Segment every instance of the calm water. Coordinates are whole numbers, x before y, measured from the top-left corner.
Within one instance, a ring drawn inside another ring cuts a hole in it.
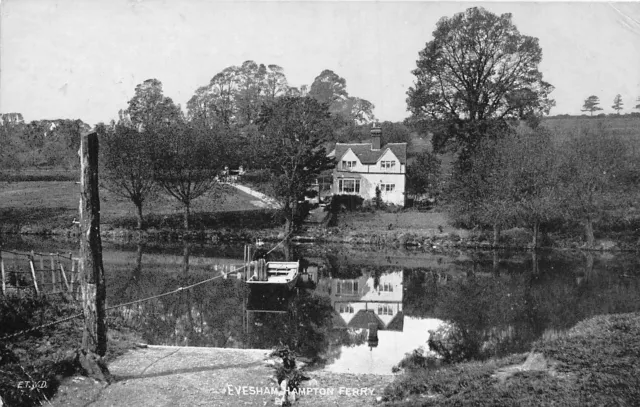
[[[405,353],[426,344],[430,330],[437,328],[444,320],[454,322],[462,328],[466,341],[477,348],[479,358],[527,350],[534,341],[545,335],[564,330],[593,315],[636,311],[640,310],[640,259],[634,254],[592,254],[561,252],[484,252],[462,251],[440,254],[422,251],[390,250],[361,247],[312,245],[275,250],[273,260],[300,259],[310,276],[294,290],[251,291],[238,278],[218,279],[183,292],[112,311],[109,318],[134,328],[151,344],[253,348],[269,348],[282,344],[288,345],[302,355],[324,365],[330,371],[389,374]],[[243,249],[241,245],[217,246],[179,243],[172,245],[103,245],[109,306],[167,292],[219,274],[222,266],[242,263]],[[73,242],[33,239],[6,241],[3,248],[47,252],[78,252]],[[377,326],[377,342],[368,337],[368,329]]]

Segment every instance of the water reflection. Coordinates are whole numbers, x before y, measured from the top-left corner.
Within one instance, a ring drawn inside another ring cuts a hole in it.
[[[250,291],[242,280],[232,277],[218,279],[182,292],[122,308],[111,314],[112,321],[136,329],[150,344],[259,348],[288,345],[304,357],[325,365],[327,370],[357,373],[388,373],[405,353],[426,344],[429,330],[437,327],[441,320],[451,321],[459,327],[466,349],[472,357],[479,358],[525,351],[540,337],[562,331],[593,315],[640,311],[640,260],[636,255],[557,252],[453,252],[445,255],[420,252],[380,252],[360,247],[314,245],[283,248],[274,251],[270,260],[297,259],[306,271],[295,290]],[[106,246],[104,251],[108,306],[168,292],[212,277],[242,261],[243,246],[211,246],[192,243],[169,246]],[[29,248],[37,251],[68,252],[70,248],[46,241],[41,249],[30,243]],[[377,331],[377,342],[370,340],[368,333],[373,329]]]

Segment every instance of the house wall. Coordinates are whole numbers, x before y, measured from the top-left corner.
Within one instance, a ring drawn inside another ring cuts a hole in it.
[[[382,191],[381,197],[384,202],[391,203],[397,205],[404,206],[405,202],[405,174],[381,173],[354,173],[336,172],[334,175],[334,182],[332,188],[332,194],[340,194],[339,183],[339,179],[349,179],[360,180],[360,191],[358,195],[362,196],[366,200],[371,200],[375,198],[376,194],[375,188],[378,186],[389,184],[394,185],[393,191]]]
[[[365,165],[361,163],[356,155],[349,149],[339,161],[334,171],[334,179],[331,192],[334,194],[341,194],[339,180],[351,179],[360,181],[360,189],[359,193],[353,193],[361,196],[366,200],[371,200],[375,198],[376,194],[375,190],[382,185],[393,185],[393,191],[388,191],[381,187],[382,193],[382,200],[387,203],[404,206],[405,202],[405,176],[406,168],[400,162],[391,150],[387,150],[374,165]],[[343,161],[355,161],[356,165],[346,170],[343,166]],[[392,161],[395,163],[392,168],[382,168],[381,164],[383,161],[387,162]]]

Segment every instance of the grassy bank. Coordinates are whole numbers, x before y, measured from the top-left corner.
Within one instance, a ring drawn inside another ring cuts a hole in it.
[[[75,357],[75,351],[81,347],[82,333],[82,318],[76,318],[56,325],[36,330],[0,342],[0,395],[6,406],[23,406],[40,405],[55,394],[62,380],[66,377],[83,372]],[[45,296],[37,297],[25,292],[5,297],[0,297],[0,337],[14,334],[37,326],[69,317],[82,311],[80,306],[76,303],[57,296]],[[109,362],[141,342],[136,334],[115,324],[108,320],[108,350],[104,359]]]
[[[387,246],[409,246],[437,248],[444,247],[492,248],[493,244],[493,231],[477,229],[471,230],[457,228],[452,225],[446,213],[435,210],[424,212],[408,209],[394,212],[376,211],[347,211],[337,214],[337,225],[325,231],[318,231],[315,239],[338,243],[352,243],[379,244]],[[637,250],[640,239],[640,218],[624,223],[604,219],[597,227],[595,250]],[[549,225],[540,238],[540,248],[577,249],[584,248],[582,229],[579,225]],[[532,234],[530,230],[522,228],[515,228],[502,231],[498,246],[504,248],[530,248],[532,240]]]
[[[565,333],[542,339],[535,343],[530,355],[516,355],[505,358],[480,362],[471,362],[428,368],[418,368],[401,374],[385,391],[385,398],[389,406],[433,406],[456,405],[493,406],[526,406],[557,405],[568,406],[637,405],[640,393],[640,313],[599,316],[581,322]]]

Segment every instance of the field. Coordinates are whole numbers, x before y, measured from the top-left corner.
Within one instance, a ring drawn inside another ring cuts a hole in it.
[[[70,228],[77,219],[80,195],[79,190],[80,186],[73,181],[22,181],[18,182],[0,182],[0,223],[5,231],[10,225],[20,227],[30,225],[45,229]],[[195,219],[202,218],[203,214],[213,214],[231,211],[242,211],[259,209],[252,203],[256,198],[230,187],[221,198],[216,199],[211,193],[194,201],[191,210]],[[136,207],[129,201],[101,188],[100,192],[101,204],[101,221],[102,225],[121,226],[135,225]],[[144,215],[154,220],[166,218],[180,218],[183,208],[177,201],[162,195],[158,195],[143,206]]]

